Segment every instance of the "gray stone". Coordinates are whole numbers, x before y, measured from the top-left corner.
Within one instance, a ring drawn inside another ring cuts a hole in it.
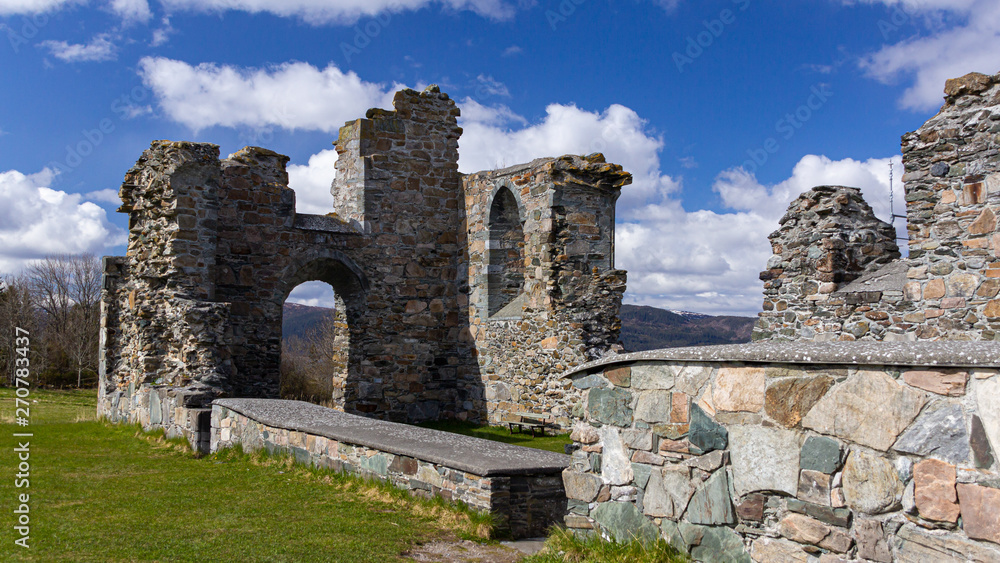
[[[578,472],[567,469],[563,471],[562,476],[565,491],[567,499],[573,499],[585,502],[592,502],[597,496],[603,483],[602,479],[592,474]]]
[[[653,468],[646,489],[644,499],[644,511],[647,515],[657,517],[680,518],[695,490],[695,486],[690,479],[689,467],[666,466],[662,468]]]
[[[692,397],[698,396],[700,392],[713,373],[713,368],[710,366],[694,364],[695,365],[683,365],[677,371],[675,382],[675,389]]]
[[[631,406],[631,395],[628,390],[617,387],[605,389],[595,387],[588,391],[588,410],[590,418],[603,424],[625,427],[631,426],[633,419],[633,414]]]
[[[660,526],[663,536],[669,544],[683,553],[688,554],[690,547],[685,540],[680,531],[678,523],[673,520],[664,518]]]
[[[761,491],[780,491],[794,497],[797,492],[799,473],[799,435],[796,431],[756,426],[732,426],[730,430],[730,453],[735,491],[740,498],[750,492]]]
[[[652,467],[649,465],[637,463],[632,463],[633,480],[636,486],[643,489],[645,488],[651,475]]]
[[[719,527],[697,526],[701,529],[695,532],[701,536],[699,543],[690,549],[691,557],[696,561],[708,563],[753,563],[745,548],[741,537],[730,528],[726,527]],[[681,525],[680,529],[686,540],[691,533],[690,529],[693,525]]]
[[[629,448],[639,450],[651,450],[653,446],[652,435],[652,431],[647,429],[639,429],[627,428],[622,431],[622,436],[625,443]]]
[[[689,502],[686,517],[687,521],[695,524],[716,525],[735,523],[735,515],[729,489],[729,479],[725,470],[718,470],[698,488]]]
[[[654,424],[664,422],[670,422],[671,404],[671,393],[668,391],[656,390],[638,391],[634,414],[635,419]]]
[[[1000,447],[1000,399],[1000,378],[994,375],[991,379],[975,380],[975,392],[976,402],[981,420],[986,434],[994,452]]]
[[[787,499],[787,506],[788,510],[794,512],[810,516],[816,519],[831,525],[841,527],[848,527],[851,521],[852,515],[851,511],[845,508],[833,508],[829,506],[823,506],[794,499]]]
[[[994,458],[991,447],[982,422],[979,416],[973,415],[971,420],[970,443],[976,467],[980,469],[988,469],[994,464]]]
[[[801,469],[816,471],[828,474],[833,474],[840,468],[841,452],[839,443],[831,438],[820,436],[809,436],[804,443],[801,451],[800,462]]]
[[[726,428],[717,423],[696,404],[692,403],[690,409],[690,424],[688,432],[688,438],[691,443],[706,453],[716,450],[726,449],[728,442],[728,433]]]
[[[914,454],[925,457],[933,457],[944,460],[956,465],[968,463],[971,452],[969,444],[970,438],[966,428],[965,415],[960,405],[942,401],[929,406],[900,438],[892,448],[897,451]]]
[[[643,362],[639,362],[631,366],[631,387],[635,389],[644,390],[668,390],[674,387],[674,367],[668,364]]]
[[[954,534],[932,534],[924,531],[912,524],[905,524],[896,534],[900,544],[897,553],[899,563],[920,563],[952,561],[992,562],[1000,561],[1000,551],[984,544],[966,539]]]
[[[753,542],[751,554],[754,561],[758,563],[809,563],[810,559],[809,554],[805,552],[800,544],[781,539],[777,539],[766,537],[762,537]]]
[[[702,470],[708,472],[713,472],[722,466],[726,458],[726,452],[720,450],[716,450],[707,454],[691,458],[685,461],[684,465]]]
[[[592,512],[591,516],[601,529],[611,537],[619,541],[629,541],[635,539],[646,541],[654,541],[660,537],[659,529],[650,521],[630,502],[607,502],[599,504]]]
[[[926,394],[900,384],[883,371],[868,371],[858,370],[843,383],[836,385],[802,420],[803,427],[885,451],[895,442],[898,436],[918,414],[926,401]]]
[[[931,175],[937,177],[943,177],[947,175],[950,169],[949,163],[945,162],[935,162],[931,167]]]
[[[605,483],[613,485],[625,485],[634,480],[630,460],[618,429],[610,426],[603,426],[599,429],[602,447],[601,476]]]
[[[870,454],[863,450],[857,449],[851,451],[845,464],[843,475],[843,488],[847,504],[853,510],[867,514],[879,514],[899,507],[904,487],[893,464],[881,457]]]
[[[149,404],[150,424],[155,425],[161,424],[162,420],[162,411],[159,394],[156,389],[150,389],[149,396]]]
[[[612,386],[609,381],[601,375],[595,373],[573,380],[573,386],[582,390],[589,389],[597,387],[602,388],[608,388]]]

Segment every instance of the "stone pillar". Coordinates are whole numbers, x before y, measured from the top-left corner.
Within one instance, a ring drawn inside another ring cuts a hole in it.
[[[753,340],[812,340],[816,334],[812,321],[821,322],[823,315],[817,315],[818,309],[842,286],[900,257],[892,225],[878,219],[857,188],[838,186],[818,186],[803,194],[791,203],[780,223],[781,227],[769,236],[774,253],[760,277],[765,283],[763,308],[753,332]],[[826,332],[825,338],[836,338],[840,328],[834,327]]]

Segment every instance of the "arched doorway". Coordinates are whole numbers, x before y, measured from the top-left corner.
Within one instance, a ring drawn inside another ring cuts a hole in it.
[[[524,233],[517,201],[508,187],[501,187],[494,196],[490,209],[488,229],[489,237],[487,245],[488,261],[487,278],[488,300],[488,315],[493,316],[520,316],[521,305],[517,298],[523,293],[525,267],[524,260]]]
[[[348,258],[335,254],[298,263],[281,284],[283,333],[289,325],[284,322],[284,314],[300,316],[312,326],[307,330],[296,326],[294,337],[286,339],[282,333],[281,352],[279,365],[281,398],[305,400],[342,410],[357,399],[360,374],[361,323],[366,307],[367,284],[362,273]]]

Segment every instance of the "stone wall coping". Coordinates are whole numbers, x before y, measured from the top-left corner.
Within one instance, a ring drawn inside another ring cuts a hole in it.
[[[359,445],[398,455],[402,455],[461,470],[481,476],[525,475],[559,473],[570,464],[570,456],[562,454],[482,439],[426,428],[353,415],[302,401],[267,399],[217,399],[212,404],[232,410],[268,426],[314,434],[347,443]]]
[[[562,378],[611,365],[643,361],[782,363],[794,364],[877,365],[967,367],[1000,367],[1000,342],[932,341],[912,342],[857,341],[849,342],[764,342],[744,344],[673,348],[662,349],[606,356],[563,373]]]

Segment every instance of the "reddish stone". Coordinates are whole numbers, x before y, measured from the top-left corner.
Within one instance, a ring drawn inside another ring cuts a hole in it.
[[[926,371],[912,370],[903,373],[904,382],[912,386],[942,395],[951,396],[965,396],[968,373],[963,371],[949,373],[941,371]]]
[[[759,522],[763,520],[765,496],[759,493],[753,493],[746,496],[742,503],[737,505],[736,510],[738,516],[740,520],[746,520]]]
[[[685,423],[689,422],[689,404],[688,397],[685,393],[677,392],[673,392],[672,399],[671,412],[670,419],[671,423]]]
[[[624,387],[630,387],[630,382],[631,368],[627,366],[605,370],[604,373],[605,377],[612,383],[617,386]]]
[[[940,279],[935,279],[927,282],[924,287],[923,294],[923,299],[939,299],[944,297],[946,290],[944,280]]]
[[[915,465],[913,470],[914,480],[914,498],[917,509],[921,516],[929,520],[948,522],[956,522],[960,512],[955,488],[956,480],[956,468],[951,464],[934,459],[925,459]]]
[[[963,523],[963,528],[970,538],[984,540],[1000,544],[1000,490],[976,485],[964,484],[958,484],[957,489]]]

